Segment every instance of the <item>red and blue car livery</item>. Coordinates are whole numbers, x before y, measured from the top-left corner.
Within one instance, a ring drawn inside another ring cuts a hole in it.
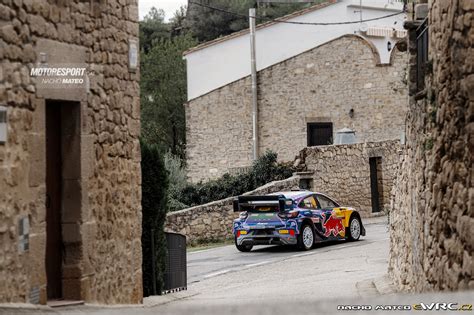
[[[240,196],[235,198],[233,202],[234,212],[240,212],[239,218],[234,220],[233,231],[236,246],[239,251],[246,252],[250,251],[254,245],[267,245],[271,244],[290,245],[296,245],[302,250],[309,250],[315,243],[327,241],[344,240],[358,240],[361,236],[365,236],[365,230],[359,213],[352,208],[342,207],[333,199],[322,193],[306,191],[296,191],[280,192],[262,196]]]

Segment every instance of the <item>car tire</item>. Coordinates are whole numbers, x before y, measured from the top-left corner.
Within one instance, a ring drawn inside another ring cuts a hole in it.
[[[297,245],[300,250],[310,250],[314,244],[314,231],[310,224],[303,224],[301,228],[300,232],[297,238]]]
[[[361,221],[359,217],[353,214],[350,218],[349,225],[347,229],[347,239],[350,241],[356,241],[360,239],[362,229],[362,225]]]
[[[253,246],[254,245],[238,245],[236,239],[235,241],[235,245],[238,250],[242,252],[250,252],[252,250]]]

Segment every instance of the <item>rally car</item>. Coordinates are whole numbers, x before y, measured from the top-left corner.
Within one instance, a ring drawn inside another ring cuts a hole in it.
[[[233,227],[233,232],[237,249],[243,252],[251,251],[254,245],[267,245],[271,244],[292,245],[298,246],[302,250],[308,250],[317,242],[340,240],[347,240],[354,241],[365,235],[365,230],[359,214],[354,208],[342,207],[333,199],[322,193],[306,191],[296,191],[280,192],[262,196],[238,196],[233,201],[234,212],[240,212],[239,218],[234,220]]]

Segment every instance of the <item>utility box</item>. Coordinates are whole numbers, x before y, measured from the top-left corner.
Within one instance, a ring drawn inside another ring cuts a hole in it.
[[[348,128],[344,128],[337,131],[336,130],[336,135],[334,144],[338,145],[345,144],[352,144],[356,143],[355,131],[352,130]]]

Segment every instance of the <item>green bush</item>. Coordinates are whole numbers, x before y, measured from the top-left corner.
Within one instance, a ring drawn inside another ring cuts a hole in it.
[[[180,195],[180,202],[190,207],[233,196],[239,195],[257,188],[272,181],[285,179],[291,176],[294,170],[291,166],[277,163],[277,154],[273,152],[267,151],[264,155],[258,158],[253,164],[249,171],[238,175],[225,174],[221,178],[202,183],[190,184],[184,187]]]
[[[156,145],[151,145],[141,141],[141,152],[142,158],[141,162],[142,180],[142,250],[143,292],[144,296],[154,295],[153,281],[152,248],[152,230],[154,231],[155,263],[156,293],[161,294],[163,287],[163,277],[166,265],[167,244],[164,232],[164,225],[166,217],[167,207],[167,199],[168,177],[160,151]]]
[[[186,170],[181,159],[177,156],[168,151],[164,157],[164,161],[165,169],[167,170],[169,179],[168,197],[168,209],[171,211],[182,209],[187,207],[187,205],[181,202],[181,194],[184,188],[187,184],[187,179]]]

